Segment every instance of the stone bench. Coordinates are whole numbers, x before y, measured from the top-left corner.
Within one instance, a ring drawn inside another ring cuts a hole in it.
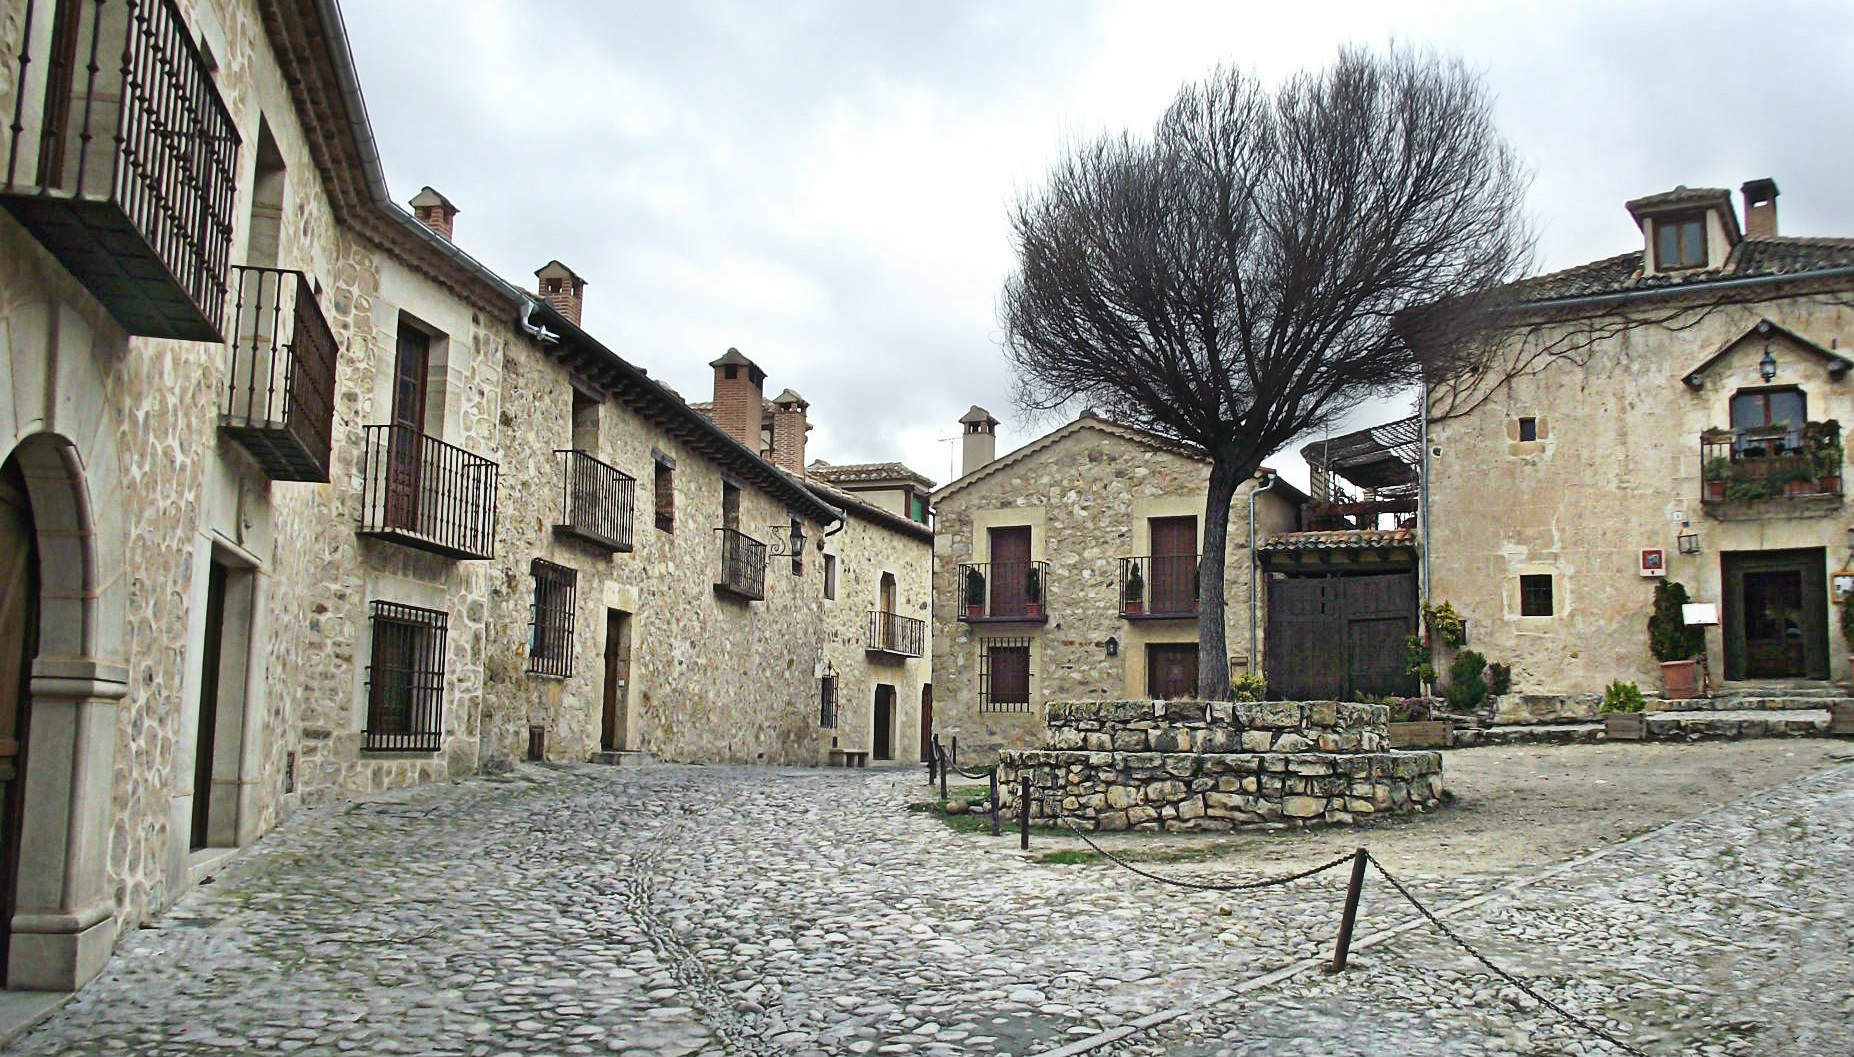
[[[833,767],[866,767],[868,763],[869,751],[849,749],[834,748],[829,751],[829,765]]]

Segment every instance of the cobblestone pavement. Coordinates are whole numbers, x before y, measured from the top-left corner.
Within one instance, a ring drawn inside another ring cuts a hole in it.
[[[1016,855],[1014,838],[962,837],[900,805],[923,794],[917,773],[678,767],[524,768],[507,777],[411,790],[299,814],[150,927],[126,936],[104,976],[17,1045],[17,1054],[499,1054],[746,1055],[1036,1053],[1163,1009],[1200,1007],[1203,996],[1329,948],[1346,877],[1341,869],[1286,887],[1233,895],[1162,889],[1113,867],[1046,865]],[[1716,813],[1450,919],[1461,932],[1571,1005],[1625,1019],[1652,1052],[1783,1052],[1833,1054],[1854,1034],[1848,907],[1854,904],[1854,767],[1752,798],[1750,816]],[[1502,986],[1423,932],[1410,932],[1354,957],[1361,970],[1329,979],[1305,974],[1119,1042],[1119,1053],[1349,1053],[1610,1052],[1511,1004]],[[1368,884],[1359,935],[1411,916],[1386,884]],[[1419,898],[1440,908],[1493,886],[1487,877],[1413,881]]]

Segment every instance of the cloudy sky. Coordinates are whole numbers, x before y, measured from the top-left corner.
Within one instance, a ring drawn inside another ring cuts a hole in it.
[[[1677,185],[1733,187],[1761,175],[1778,180],[1781,233],[1854,236],[1854,5],[1843,2],[1278,3],[1057,0],[346,0],[344,14],[391,189],[402,202],[430,183],[459,206],[457,242],[515,282],[556,257],[588,279],[585,327],[694,401],[710,395],[709,360],[735,345],[768,371],[769,394],[791,386],[813,403],[812,454],[837,463],[899,459],[943,483],[959,415],[976,402],[1002,418],[1001,452],[1045,431],[1012,410],[995,308],[1012,260],[1005,215],[1014,195],[1037,184],[1063,144],[1108,130],[1147,128],[1183,82],[1230,61],[1271,79],[1328,63],[1342,43],[1411,42],[1462,55],[1486,73],[1504,130],[1536,171],[1530,201],[1541,235],[1539,266],[1547,271],[1624,251],[1637,237],[1622,202]],[[1356,425],[1396,412],[1366,408]]]

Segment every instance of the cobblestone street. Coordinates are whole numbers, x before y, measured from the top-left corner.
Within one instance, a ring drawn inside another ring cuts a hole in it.
[[[510,776],[411,790],[299,814],[151,927],[126,937],[104,975],[16,1046],[20,1054],[606,1054],[1040,1053],[1169,1008],[1196,1011],[1095,1052],[1233,1054],[1611,1053],[1613,1048],[1560,1026],[1428,930],[1411,930],[1354,955],[1355,970],[1334,978],[1308,972],[1206,1008],[1203,997],[1330,949],[1346,870],[1234,897],[1159,887],[1106,864],[1050,865],[1017,855],[1015,839],[962,836],[902,805],[923,795],[919,772],[524,766]],[[1447,918],[1462,935],[1572,1008],[1624,1022],[1621,1034],[1653,1053],[1854,1053],[1854,975],[1848,894],[1854,890],[1854,767],[1842,766],[1677,825]],[[1389,886],[1373,878],[1361,909],[1360,941],[1413,915]],[[1476,876],[1404,880],[1438,911],[1500,883]],[[1209,876],[1180,863],[1158,871]]]

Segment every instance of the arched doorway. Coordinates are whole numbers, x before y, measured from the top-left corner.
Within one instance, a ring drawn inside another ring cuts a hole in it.
[[[4,985],[12,919],[16,910],[24,807],[23,782],[29,738],[31,663],[37,652],[38,556],[27,486],[17,460],[9,457],[0,467],[0,985]]]

